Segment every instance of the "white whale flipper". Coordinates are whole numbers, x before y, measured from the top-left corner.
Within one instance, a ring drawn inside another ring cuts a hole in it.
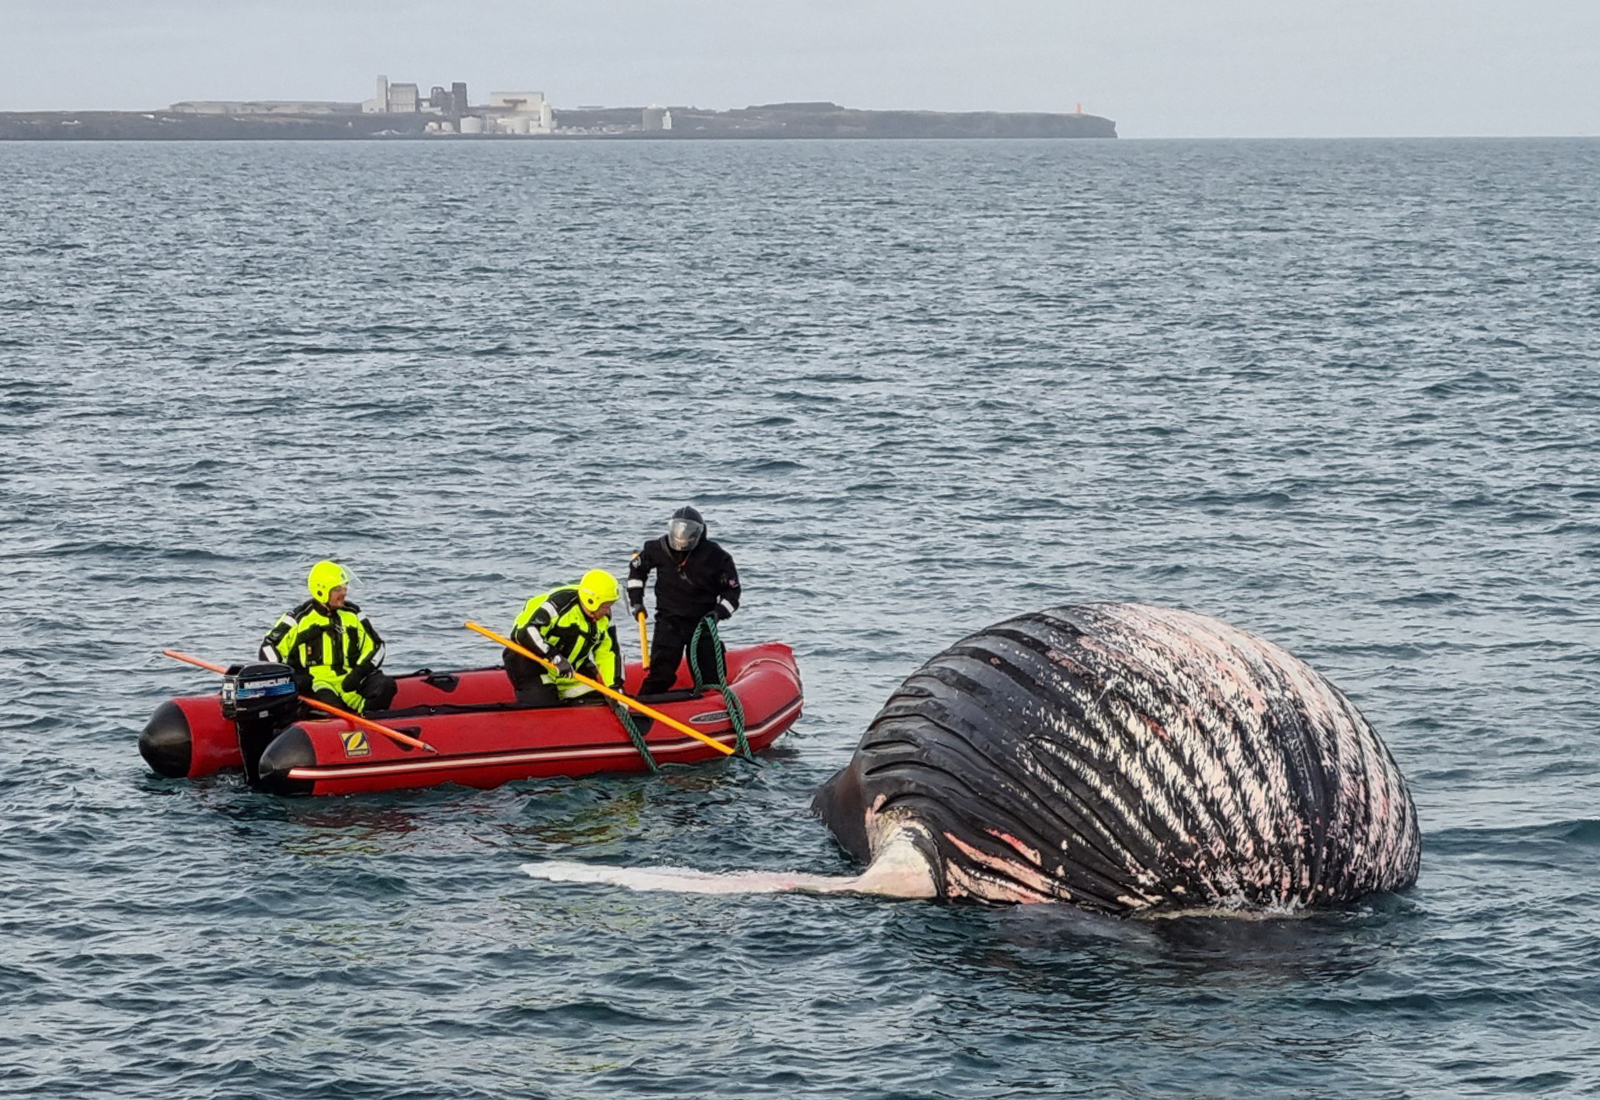
[[[856,893],[902,898],[935,898],[935,882],[926,860],[907,834],[897,834],[875,857],[871,865],[859,876],[833,876],[795,872],[771,872],[755,871],[715,873],[671,866],[639,869],[566,861],[545,861],[522,864],[521,869],[531,877],[555,882],[612,884],[634,890],[711,894],[794,893]]]

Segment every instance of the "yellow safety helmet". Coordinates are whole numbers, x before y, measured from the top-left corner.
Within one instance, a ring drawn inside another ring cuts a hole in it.
[[[605,604],[613,602],[619,598],[620,588],[617,579],[611,574],[602,570],[591,570],[582,577],[578,585],[579,602],[587,613],[594,614]]]
[[[326,603],[332,589],[349,584],[350,578],[345,569],[333,561],[323,560],[313,566],[308,577],[308,588],[311,595],[318,603]]]

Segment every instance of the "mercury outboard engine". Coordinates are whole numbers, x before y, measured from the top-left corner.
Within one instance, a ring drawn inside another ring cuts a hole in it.
[[[240,751],[248,782],[253,786],[260,784],[259,761],[266,746],[297,718],[299,699],[292,670],[284,664],[257,663],[231,667],[222,682],[222,715],[235,722]]]

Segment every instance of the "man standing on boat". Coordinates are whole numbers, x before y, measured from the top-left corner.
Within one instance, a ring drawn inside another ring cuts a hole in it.
[[[333,561],[320,561],[310,570],[307,585],[312,598],[280,617],[261,644],[259,655],[263,661],[288,665],[293,672],[299,693],[357,713],[388,708],[396,693],[396,680],[381,671],[386,646],[358,605],[347,600],[351,577],[345,569]]]
[[[697,509],[685,506],[672,514],[666,535],[650,541],[631,558],[627,587],[630,605],[636,618],[645,615],[644,599],[646,583],[653,570],[656,575],[655,589],[656,619],[651,645],[649,670],[638,693],[643,697],[671,690],[686,649],[693,644],[701,677],[706,683],[718,681],[726,664],[714,624],[730,617],[739,605],[740,588],[737,570],[730,554],[706,536],[707,526]]]
[[[591,570],[575,585],[563,586],[529,600],[513,625],[510,639],[555,665],[553,672],[507,647],[502,658],[519,703],[549,706],[574,700],[594,690],[573,677],[579,672],[610,687],[618,687],[622,677],[621,649],[609,614],[620,593],[616,577],[602,570]]]

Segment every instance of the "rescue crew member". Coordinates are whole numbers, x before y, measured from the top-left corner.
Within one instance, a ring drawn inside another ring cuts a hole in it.
[[[260,660],[288,665],[294,674],[298,692],[356,713],[387,709],[396,694],[396,680],[381,671],[386,644],[356,603],[347,600],[351,576],[336,562],[324,560],[311,567],[307,584],[312,598],[282,616],[267,634],[260,647]]]
[[[573,679],[576,671],[615,689],[620,684],[623,671],[621,649],[609,615],[620,593],[616,577],[602,570],[591,570],[575,585],[566,585],[529,600],[511,628],[510,639],[554,664],[554,672],[507,647],[502,659],[520,704],[551,705],[577,700],[594,689]]]
[[[720,546],[706,537],[707,526],[697,509],[685,506],[672,514],[666,535],[648,542],[631,559],[627,584],[629,603],[636,618],[645,612],[645,586],[654,570],[656,618],[651,645],[649,670],[639,690],[641,697],[669,691],[674,685],[684,653],[693,638],[697,624],[709,617],[719,622],[728,619],[739,606],[740,586],[733,558]],[[708,682],[717,679],[720,655],[709,630],[703,631],[697,651],[701,676]]]

